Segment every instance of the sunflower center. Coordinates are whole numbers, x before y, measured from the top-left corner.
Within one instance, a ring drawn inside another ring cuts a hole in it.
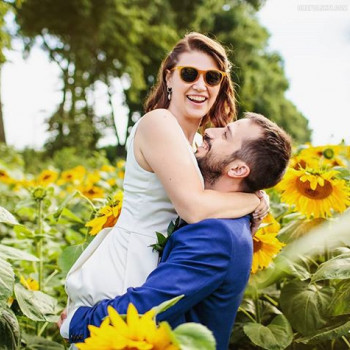
[[[260,249],[261,251],[262,246],[262,242],[259,240],[255,240],[254,238],[253,252],[255,253],[259,251]]]
[[[321,200],[327,198],[332,193],[333,189],[333,188],[330,182],[326,180],[324,182],[324,186],[320,186],[318,183],[317,186],[313,191],[310,187],[310,182],[308,181],[303,182],[298,178],[296,182],[297,187],[298,191],[304,195],[304,196],[309,198],[312,199]]]

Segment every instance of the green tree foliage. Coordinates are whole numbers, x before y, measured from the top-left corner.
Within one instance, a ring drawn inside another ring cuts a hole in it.
[[[20,28],[19,32],[24,39],[28,49],[39,38],[43,48],[49,53],[50,58],[58,64],[61,69],[62,87],[62,100],[56,111],[49,121],[49,128],[52,136],[47,145],[52,154],[58,149],[78,145],[80,149],[93,150],[101,134],[106,127],[114,127],[120,145],[114,121],[113,111],[102,120],[96,117],[92,95],[96,82],[101,81],[107,85],[109,103],[112,107],[112,79],[119,78],[125,94],[125,102],[130,111],[128,126],[132,126],[139,115],[143,113],[143,102],[154,82],[161,61],[176,41],[187,32],[193,30],[202,32],[215,37],[231,50],[230,57],[234,65],[232,73],[239,99],[240,115],[246,110],[262,113],[283,126],[299,142],[307,141],[310,137],[307,121],[291,102],[284,96],[289,83],[284,75],[282,58],[276,53],[269,52],[267,45],[269,35],[256,18],[256,13],[262,2],[258,0],[235,1],[219,0],[176,1],[164,0],[149,1],[145,0],[94,0],[54,1],[26,0],[18,11],[17,22]]]

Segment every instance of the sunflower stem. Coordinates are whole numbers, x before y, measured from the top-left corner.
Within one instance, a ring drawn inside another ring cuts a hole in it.
[[[247,317],[255,323],[256,323],[256,321],[250,314],[250,313],[243,309],[244,308],[239,307],[238,311],[240,311],[244,313]]]
[[[272,304],[277,307],[278,306],[278,302],[277,302],[268,295],[266,294],[264,294],[264,297]]]
[[[42,200],[38,200],[38,232],[39,238],[37,241],[36,245],[37,253],[39,260],[38,278],[39,290],[42,291],[43,285],[43,256],[42,252],[43,248],[43,240],[42,236],[43,232],[43,204]]]
[[[255,287],[254,296],[254,301],[256,312],[256,319],[257,323],[261,323],[261,314],[259,298],[259,294],[257,289]]]
[[[350,344],[346,337],[344,336],[342,336],[342,339],[347,346],[349,350],[350,348]]]

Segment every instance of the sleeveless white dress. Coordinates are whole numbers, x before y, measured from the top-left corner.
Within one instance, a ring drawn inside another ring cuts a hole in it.
[[[76,309],[81,306],[91,306],[106,298],[113,298],[126,292],[127,288],[141,286],[145,281],[147,277],[156,267],[158,263],[158,253],[152,251],[150,245],[156,243],[156,232],[166,233],[167,228],[171,220],[175,220],[177,216],[175,209],[157,176],[153,173],[145,170],[139,166],[134,155],[134,137],[139,121],[134,126],[130,134],[128,142],[128,149],[124,182],[124,198],[121,213],[117,223],[112,229],[103,229],[93,240],[68,272],[66,280],[66,291],[68,296],[67,317],[60,330],[63,337],[68,338],[70,321]],[[192,149],[184,134],[183,135],[203,185],[203,180]]]

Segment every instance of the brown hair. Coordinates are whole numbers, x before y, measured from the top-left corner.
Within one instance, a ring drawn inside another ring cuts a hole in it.
[[[193,32],[188,34],[176,44],[173,49],[163,61],[159,70],[157,81],[146,101],[144,107],[145,111],[148,112],[157,108],[169,108],[169,101],[167,97],[167,89],[166,78],[167,70],[174,68],[179,60],[179,56],[184,52],[199,51],[209,55],[214,59],[220,70],[228,73],[222,82],[220,88],[217,98],[209,112],[202,119],[201,125],[205,126],[209,122],[216,127],[221,127],[226,125],[236,119],[235,95],[233,85],[230,76],[230,65],[225,50],[221,44],[200,33]]]
[[[243,142],[241,149],[237,151],[232,155],[231,159],[240,159],[247,163],[250,169],[250,174],[244,179],[243,186],[243,191],[252,192],[274,186],[281,180],[284,174],[291,156],[291,137],[282,129],[276,124],[259,114],[248,112],[244,116],[257,125],[261,127],[262,131],[262,136],[254,139],[248,139]]]

